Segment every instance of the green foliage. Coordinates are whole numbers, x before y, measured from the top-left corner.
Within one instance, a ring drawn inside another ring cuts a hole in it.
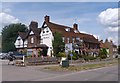
[[[66,53],[64,52],[59,52],[57,56],[58,57],[66,57]]]
[[[100,50],[99,55],[100,58],[103,59],[107,58],[107,54],[108,54],[106,49],[104,48]]]
[[[32,56],[33,55],[28,55],[27,58],[31,58]]]
[[[38,56],[39,58],[42,54],[42,51],[38,51]]]
[[[69,60],[71,60],[71,58],[70,54],[73,54],[72,58],[73,60],[77,60],[79,58],[78,54],[73,51],[71,52],[69,52],[68,57]]]
[[[59,52],[64,52],[65,48],[65,43],[63,42],[61,33],[57,32],[55,32],[54,35],[54,39],[52,43],[53,43],[53,48],[54,54],[56,57]]]
[[[43,49],[43,54],[42,52],[43,56],[47,56],[47,49]]]
[[[16,50],[14,45],[15,41],[18,36],[18,31],[25,32],[26,29],[27,31],[27,27],[23,24],[19,23],[15,24],[11,24],[7,26],[5,26],[2,30],[2,52],[16,51],[14,50]]]
[[[92,56],[88,55],[89,56],[86,55],[82,57],[85,58],[83,59],[87,61],[91,60],[95,60],[97,57]]]

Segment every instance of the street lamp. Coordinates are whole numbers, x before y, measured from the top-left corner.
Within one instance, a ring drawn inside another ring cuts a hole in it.
[[[66,51],[67,58],[68,60],[68,48],[69,50],[68,46],[65,47]]]

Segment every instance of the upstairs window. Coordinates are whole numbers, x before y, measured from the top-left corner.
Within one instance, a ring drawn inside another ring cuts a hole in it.
[[[31,43],[34,43],[34,38],[32,36],[31,40]]]
[[[62,37],[63,42],[65,42],[65,37]]]
[[[67,40],[67,43],[70,43],[70,38],[68,36]]]
[[[45,31],[42,32],[45,33]]]
[[[72,40],[72,43],[75,43],[75,38],[73,36]]]
[[[49,32],[49,28],[47,26],[46,30],[47,34]]]
[[[68,32],[70,32],[70,28],[68,28],[64,29]]]
[[[80,38],[78,37],[77,36],[76,40],[80,41]]]

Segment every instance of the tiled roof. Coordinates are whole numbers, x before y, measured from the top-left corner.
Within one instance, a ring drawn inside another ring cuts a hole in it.
[[[28,32],[18,32],[19,35],[23,40],[26,39]]]
[[[56,24],[57,23],[48,22],[44,22],[44,25],[46,23],[49,28],[50,28],[53,33],[56,32],[60,32],[63,36],[68,37],[79,37],[83,39],[83,41],[93,43],[99,43],[97,39],[92,35],[78,32],[79,33],[75,33],[73,28],[62,25]],[[71,31],[67,31],[64,29],[69,28],[70,30]]]
[[[40,28],[37,28],[30,30],[26,32],[18,32],[19,35],[23,40],[27,38],[28,37],[30,32],[33,31],[36,36],[40,36],[39,35],[41,31],[41,29]]]
[[[36,36],[40,36],[39,35],[41,31],[41,28],[32,28],[31,32],[32,30]]]

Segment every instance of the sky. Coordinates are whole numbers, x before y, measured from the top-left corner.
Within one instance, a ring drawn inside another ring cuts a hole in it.
[[[118,44],[118,23],[120,19],[119,19],[120,17],[118,17],[118,2],[2,2],[1,4],[0,2],[0,6],[2,10],[0,13],[0,18],[2,18],[2,20],[0,20],[0,23],[3,25],[0,25],[0,27],[4,27],[6,25],[13,23],[22,23],[28,26],[29,26],[30,22],[33,21],[37,21],[40,28],[42,25],[44,20],[44,16],[48,15],[49,17],[50,15],[50,21],[55,23],[67,26],[72,27],[74,23],[77,23],[79,28],[78,28],[81,33],[86,33],[94,35],[97,38],[99,38],[99,40],[105,40],[106,38],[110,40],[112,39],[115,44]],[[3,29],[1,28],[0,28],[1,31]]]

